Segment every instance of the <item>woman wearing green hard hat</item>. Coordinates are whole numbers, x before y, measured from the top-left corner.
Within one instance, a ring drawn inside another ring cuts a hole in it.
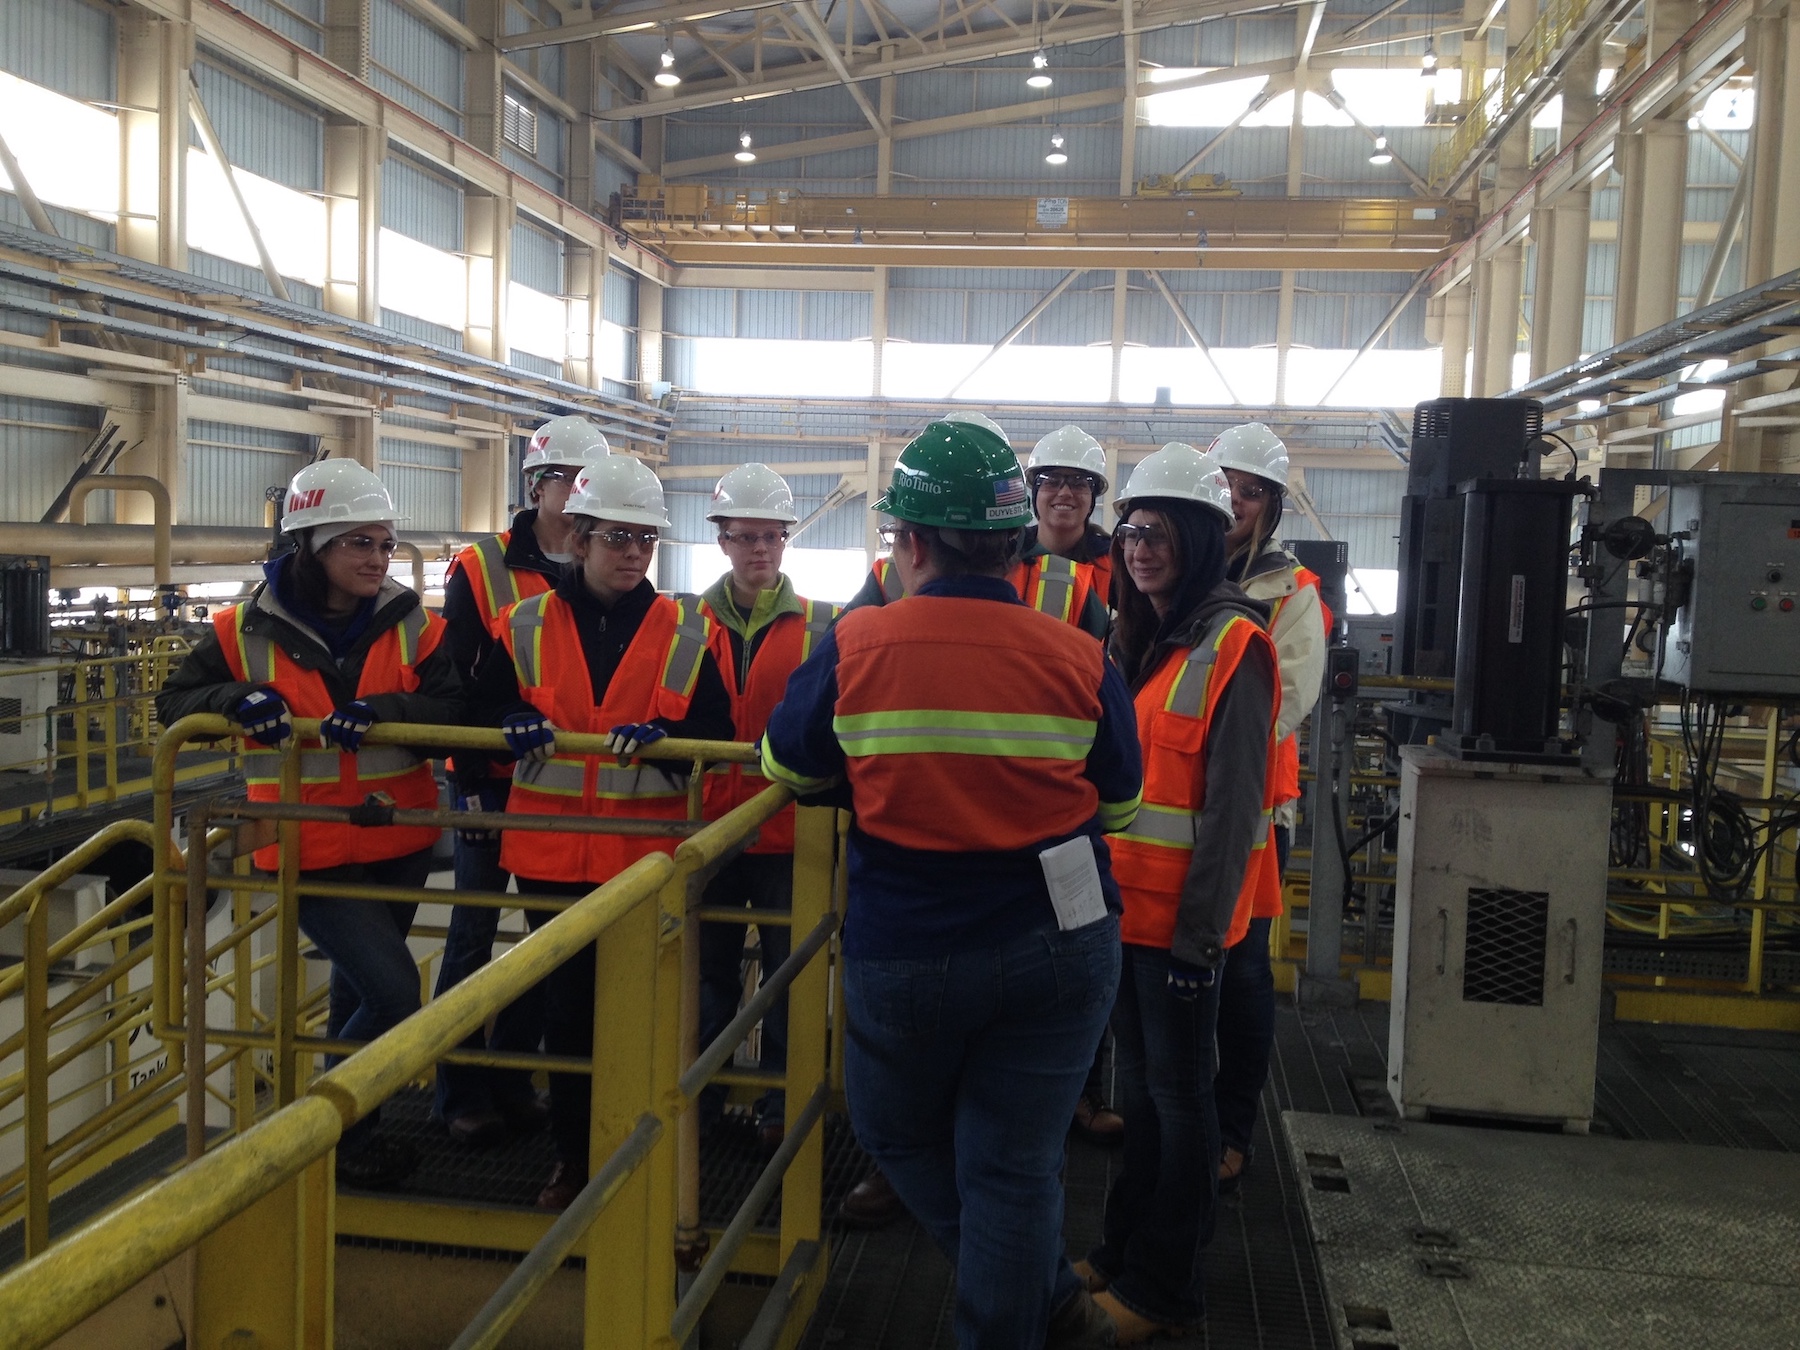
[[[1114,997],[1118,968],[1118,900],[1102,831],[1123,828],[1135,814],[1141,787],[1136,731],[1125,686],[1091,637],[1026,605],[1008,579],[1030,511],[1025,479],[1006,440],[977,425],[934,422],[902,452],[878,509],[902,584],[902,599],[846,613],[794,675],[762,738],[764,774],[808,793],[846,778],[856,813],[850,844],[850,918],[845,931],[846,1080],[852,1119],[862,1146],[957,1268],[956,1334],[962,1349],[1059,1350],[1105,1343],[1112,1329],[1083,1290],[1061,1248],[1063,1139]]]

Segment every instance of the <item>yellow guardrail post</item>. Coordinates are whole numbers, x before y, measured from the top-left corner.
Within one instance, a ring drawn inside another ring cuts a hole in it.
[[[823,952],[795,977],[788,991],[788,1055],[786,1068],[785,1129],[794,1131],[812,1093],[827,1076],[829,952]],[[833,910],[838,842],[837,812],[831,807],[797,807],[792,907],[794,947]],[[809,1133],[783,1178],[779,1255],[784,1264],[800,1242],[817,1242],[820,1237],[822,1199],[823,1129],[817,1127]]]
[[[24,1102],[25,1188],[24,1251],[29,1258],[50,1246],[49,1213],[50,1188],[49,1131],[50,1094],[48,966],[50,896],[47,890],[39,893],[26,913],[25,977],[23,995],[25,1085]]]
[[[595,964],[594,1039],[589,1165],[591,1175],[626,1138],[645,1114],[662,1115],[656,1097],[654,1054],[658,1005],[661,904],[642,903],[617,920],[594,946],[572,957]],[[652,1170],[659,1166],[658,1155],[673,1155],[673,1133],[665,1130],[644,1165],[637,1169],[598,1217],[587,1239],[583,1346],[590,1350],[638,1350],[653,1343],[650,1309],[660,1304],[651,1285],[658,1277],[666,1280],[673,1298],[673,1251],[657,1252],[644,1236],[654,1231]],[[665,1023],[664,1035],[673,1035],[675,1028]]]

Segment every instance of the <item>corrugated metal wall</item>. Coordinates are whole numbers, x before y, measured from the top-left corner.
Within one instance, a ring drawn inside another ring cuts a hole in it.
[[[371,83],[380,91],[447,130],[461,134],[465,56],[461,47],[393,0],[372,0],[370,29]]]
[[[234,5],[247,15],[308,50],[321,54],[324,49],[325,0],[262,0],[233,0]]]
[[[265,490],[284,485],[306,462],[312,448],[311,438],[297,434],[209,421],[191,421],[184,501],[178,506],[179,518],[184,524],[220,526],[260,527],[264,520]]]
[[[1308,469],[1305,476],[1307,490],[1332,538],[1349,543],[1351,566],[1390,569],[1397,568],[1399,504],[1405,490],[1405,472]],[[1303,513],[1290,505],[1283,515],[1279,531],[1282,538],[1315,539],[1320,535]]]
[[[604,320],[628,328],[636,328],[638,321],[638,302],[639,280],[634,274],[617,268],[610,268],[605,275],[602,302]]]
[[[453,531],[461,528],[461,451],[455,448],[383,435],[379,441],[378,472],[390,490],[403,523],[400,528],[427,531]]]
[[[451,252],[462,250],[464,238],[464,193],[460,187],[392,149],[382,164],[381,208],[383,226],[437,248]]]
[[[564,294],[564,248],[560,237],[519,219],[514,226],[512,236],[512,279],[522,285],[553,295]]]
[[[273,92],[252,78],[209,60],[191,67],[205,107],[228,159],[235,166],[299,191],[320,191],[324,183],[324,117]]]
[[[116,99],[116,36],[111,14],[97,6],[65,0],[5,0],[0,5],[0,69],[75,98],[106,100]]]
[[[96,409],[32,399],[0,397],[0,519],[37,521],[71,477],[82,452],[100,426]],[[93,522],[111,521],[111,493],[90,498],[87,518]]]

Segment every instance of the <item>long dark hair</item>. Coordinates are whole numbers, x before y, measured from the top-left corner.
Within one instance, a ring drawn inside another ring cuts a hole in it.
[[[1156,513],[1171,535],[1176,566],[1181,579],[1165,618],[1158,615],[1149,598],[1138,589],[1126,567],[1121,544],[1116,534],[1112,546],[1114,586],[1118,605],[1111,647],[1115,661],[1134,689],[1150,672],[1145,666],[1158,644],[1173,635],[1226,576],[1225,538],[1226,526],[1219,513],[1197,503],[1171,498],[1146,498],[1130,501],[1128,515],[1144,509]]]
[[[295,549],[286,570],[287,594],[283,599],[303,618],[313,619],[329,613],[330,582],[319,556],[313,545],[313,529],[306,529],[295,533]]]
[[[1260,556],[1268,540],[1274,537],[1283,515],[1285,491],[1271,483],[1258,521],[1250,536],[1228,559],[1227,574],[1232,580],[1240,582],[1246,577],[1256,558]]]

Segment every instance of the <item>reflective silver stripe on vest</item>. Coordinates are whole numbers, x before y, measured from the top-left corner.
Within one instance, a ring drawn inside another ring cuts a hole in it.
[[[362,781],[398,776],[414,769],[421,761],[411,749],[399,746],[369,746],[356,754],[356,776]],[[340,782],[340,752],[333,749],[311,749],[300,752],[301,782],[309,784]],[[246,781],[260,784],[279,783],[281,750],[256,748],[246,750],[244,759]]]
[[[1144,803],[1132,824],[1117,836],[1121,838],[1191,850],[1196,845],[1198,821],[1196,813],[1188,810]]]
[[[273,684],[276,678],[277,645],[267,635],[245,631],[244,626],[246,614],[241,611],[238,620],[238,637],[246,668],[246,677],[249,681]]]
[[[1181,673],[1165,704],[1167,710],[1181,715],[1198,718],[1204,711],[1212,665],[1216,659],[1215,643],[1204,640],[1190,649]]]
[[[806,601],[800,658],[803,662],[810,656],[814,642],[831,628],[839,613],[839,607],[831,602]]]
[[[521,688],[538,687],[541,683],[539,676],[540,659],[539,642],[543,628],[545,606],[552,592],[546,592],[538,596],[518,604],[512,611],[510,622],[513,639],[514,657]]]
[[[883,572],[881,583],[882,593],[886,602],[892,602],[903,598],[904,593],[902,581],[899,576],[897,567],[890,557]]]
[[[679,780],[686,777],[651,765],[620,767],[602,764],[596,775],[595,795],[600,798],[628,800],[671,798],[685,796],[685,787]],[[581,757],[554,757],[548,761],[523,760],[515,766],[514,781],[516,786],[547,794],[582,797],[586,785],[586,759]]]
[[[399,659],[401,665],[410,667],[417,663],[419,645],[428,630],[429,618],[422,602],[407,614],[396,627],[397,638],[400,646]]]
[[[517,603],[519,594],[516,582],[505,562],[505,545],[498,534],[479,541],[474,547],[481,561],[484,580],[491,606],[489,618],[499,615],[506,606]]]
[[[661,682],[663,689],[684,698],[689,695],[697,678],[699,667],[706,650],[708,623],[701,609],[701,599],[690,594],[673,598],[678,610],[676,634],[665,663]]]
[[[1038,561],[1040,572],[1038,591],[1035,606],[1039,611],[1060,619],[1066,616],[1075,585],[1075,563],[1056,555],[1047,555]]]

